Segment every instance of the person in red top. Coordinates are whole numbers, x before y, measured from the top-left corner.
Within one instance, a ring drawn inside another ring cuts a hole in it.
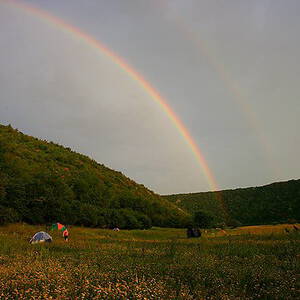
[[[69,234],[67,229],[66,228],[63,232],[63,236],[66,242],[68,241]]]

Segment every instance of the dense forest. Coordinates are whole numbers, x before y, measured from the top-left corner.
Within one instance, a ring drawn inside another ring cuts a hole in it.
[[[175,205],[141,185],[136,183],[119,172],[110,169],[85,156],[72,151],[59,145],[28,136],[9,126],[0,126],[0,224],[22,221],[33,224],[41,224],[55,222],[61,222],[65,224],[73,224],[96,227],[143,228],[148,228],[154,225],[159,226],[178,227],[185,226],[190,214],[184,212]]]
[[[292,180],[288,181],[275,183],[259,187],[242,188],[231,190],[227,190],[215,192],[206,192],[163,196],[168,200],[172,202],[188,212],[192,214],[201,210],[214,218],[215,224],[227,223],[227,225],[254,225],[293,222],[300,221],[300,180]]]

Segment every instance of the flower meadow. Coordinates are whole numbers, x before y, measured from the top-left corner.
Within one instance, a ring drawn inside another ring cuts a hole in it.
[[[104,229],[92,229],[77,227],[70,227],[70,242],[65,242],[58,231],[49,232],[53,238],[53,242],[32,245],[27,242],[35,232],[47,229],[42,226],[31,226],[24,224],[14,224],[0,228],[0,299],[296,299],[300,297],[299,276],[300,233],[292,230],[291,225],[245,227],[231,230],[208,230],[198,239],[186,239],[185,229],[171,229],[155,228],[148,230],[122,230],[118,232]]]

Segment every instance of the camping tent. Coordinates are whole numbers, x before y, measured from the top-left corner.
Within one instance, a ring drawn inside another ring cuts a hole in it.
[[[62,231],[62,232],[66,230],[66,229],[65,225],[64,225],[60,223],[54,223],[56,224],[52,224],[51,229],[52,232],[55,228],[56,229]]]
[[[36,243],[48,242],[52,242],[52,237],[47,233],[42,231],[40,232],[35,233],[33,237],[31,238],[30,242],[31,244]]]
[[[197,228],[193,228],[189,227],[187,230],[187,237],[190,238],[197,237],[195,238],[201,237],[201,231]]]

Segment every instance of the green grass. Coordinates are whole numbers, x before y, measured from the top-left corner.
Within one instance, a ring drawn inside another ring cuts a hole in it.
[[[102,299],[296,299],[299,295],[299,285],[297,286],[299,270],[300,236],[297,232],[285,234],[282,227],[250,227],[226,231],[226,234],[215,230],[206,232],[200,239],[186,239],[185,230],[154,228],[150,230],[138,230],[114,232],[110,230],[81,228],[77,227],[70,228],[70,241],[66,244],[59,232],[51,232],[55,242],[48,244],[29,245],[28,239],[37,231],[46,229],[42,227],[17,224],[0,228],[0,299],[57,298]]]

